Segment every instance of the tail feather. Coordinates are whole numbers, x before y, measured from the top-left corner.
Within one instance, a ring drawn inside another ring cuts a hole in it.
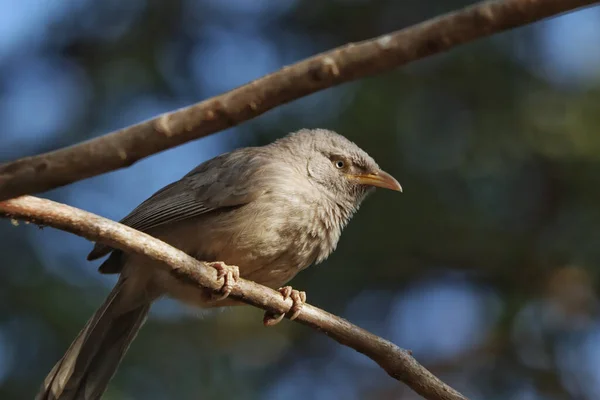
[[[97,352],[100,356],[93,359],[88,371],[79,385],[81,394],[77,398],[88,399],[99,399],[105,391],[108,384],[115,373],[121,361],[145,320],[151,304],[147,304],[118,317],[114,322],[114,328],[109,331]]]
[[[63,357],[54,367],[46,378],[35,400],[67,400],[74,399],[95,400],[101,397],[129,346],[145,321],[150,307],[150,303],[138,303],[131,307],[131,299],[124,299],[122,295],[123,291],[123,279],[117,285],[110,294],[105,302],[88,322],[71,345]]]

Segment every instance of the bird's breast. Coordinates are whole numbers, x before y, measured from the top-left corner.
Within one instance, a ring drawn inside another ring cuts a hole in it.
[[[321,203],[313,199],[296,196],[266,196],[239,208],[225,212],[206,215],[173,226],[159,238],[177,247],[198,259],[205,261],[222,261],[228,264],[238,266],[242,277],[274,288],[284,285],[301,270],[313,264],[325,260],[336,247],[342,230],[350,217],[334,205]]]
[[[319,263],[327,258],[336,247],[344,224],[339,213],[333,208],[312,198],[297,196],[274,196],[252,204],[244,211],[253,216],[247,220],[252,221],[238,233],[232,243],[241,253],[240,258],[251,257],[245,260],[249,266],[248,273],[249,278],[273,286],[280,286],[287,282],[299,272],[312,264]]]

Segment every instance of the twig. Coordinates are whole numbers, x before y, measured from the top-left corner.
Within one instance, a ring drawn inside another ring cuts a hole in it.
[[[255,117],[275,107],[315,92],[350,81],[384,72],[425,57],[483,37],[581,7],[598,3],[598,0],[494,0],[480,3],[374,39],[340,47],[302,61],[228,92],[193,105],[76,145],[36,156],[23,158],[0,166],[0,200],[30,193],[37,193],[130,165],[147,156],[214,133]]]
[[[217,290],[221,289],[222,281],[217,280],[215,269],[210,267],[167,244],[142,232],[79,209],[51,201],[30,196],[23,196],[15,199],[0,202],[0,216],[44,225],[67,231],[94,241],[98,241],[127,252],[139,253],[162,262],[173,274],[191,284]],[[366,355],[377,363],[392,377],[405,383],[427,400],[464,400],[468,399],[444,383],[422,366],[405,350],[345,320],[313,306],[305,303],[296,321],[322,332],[338,342]],[[292,304],[291,300],[284,301],[280,293],[251,281],[240,279],[229,295],[251,305],[279,314],[288,312]]]

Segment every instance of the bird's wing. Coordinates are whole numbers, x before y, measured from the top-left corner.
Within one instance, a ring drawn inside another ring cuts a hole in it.
[[[253,188],[252,172],[257,170],[252,166],[257,164],[257,156],[246,149],[225,154],[201,164],[181,179],[159,190],[119,222],[140,231],[145,232],[162,225],[188,219],[211,212],[241,206],[250,202],[261,194],[260,190]],[[88,260],[97,259],[109,253],[113,249],[98,242],[88,256]]]

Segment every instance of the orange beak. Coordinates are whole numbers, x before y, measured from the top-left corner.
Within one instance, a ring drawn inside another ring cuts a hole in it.
[[[402,188],[398,181],[393,177],[389,174],[381,170],[376,173],[360,175],[350,175],[349,177],[354,180],[361,184],[371,186],[383,188],[392,190],[402,192]]]

